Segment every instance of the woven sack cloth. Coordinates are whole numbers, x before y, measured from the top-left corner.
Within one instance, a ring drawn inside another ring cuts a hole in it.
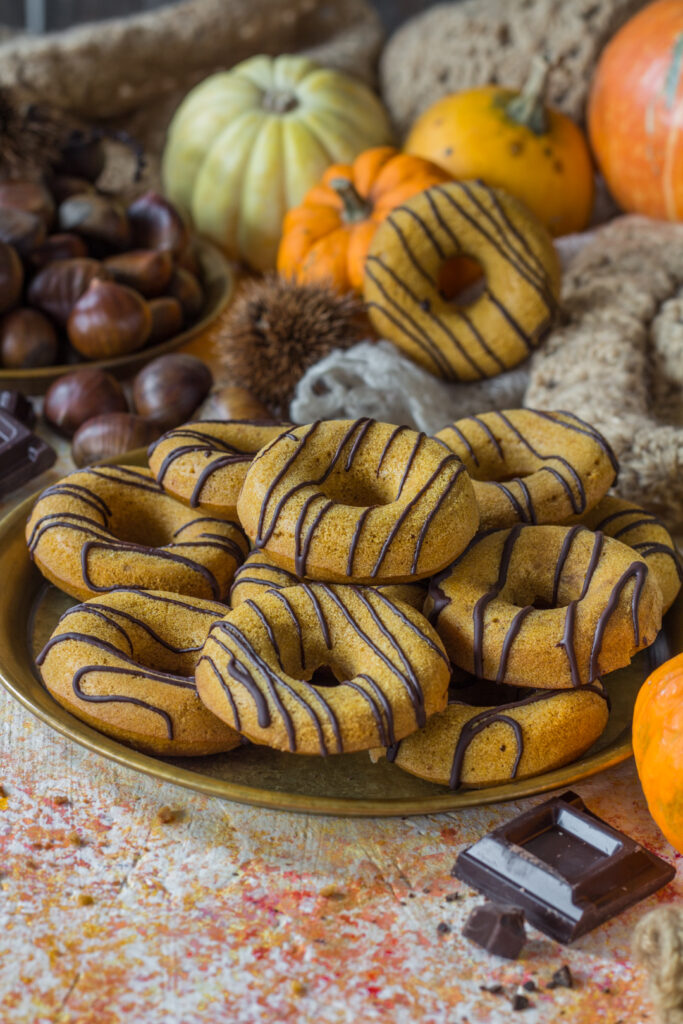
[[[255,54],[301,52],[327,66],[344,70],[371,83],[382,38],[380,19],[365,0],[257,0],[188,0],[153,12],[86,25],[39,37],[16,37],[0,45],[0,84],[22,87],[36,101],[52,104],[87,121],[130,132],[144,147],[149,161],[140,188],[158,185],[158,162],[170,117],[184,95],[201,79]],[[114,189],[130,176],[130,167],[114,163],[104,184]]]
[[[605,43],[624,22],[645,4],[645,0],[473,0],[440,4],[410,19],[392,36],[382,54],[380,73],[383,96],[399,129],[405,133],[414,119],[430,105],[449,93],[489,83],[497,83],[515,88],[523,85],[534,54],[544,54],[552,65],[548,88],[549,102],[579,121],[583,119],[586,98],[594,66]]]

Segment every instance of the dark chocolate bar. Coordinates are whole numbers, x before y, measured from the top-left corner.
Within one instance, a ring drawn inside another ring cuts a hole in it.
[[[53,465],[56,459],[56,453],[53,448],[7,412],[0,408],[0,497],[8,494]]]
[[[31,431],[35,424],[36,416],[31,402],[23,393],[13,390],[0,390],[0,410],[3,410],[10,414],[13,418],[24,424]]]
[[[497,828],[461,853],[455,863],[453,874],[499,904],[508,904],[523,910],[528,923],[559,942],[569,943],[666,885],[675,875],[674,868],[590,812],[579,796],[570,791],[537,806]]]

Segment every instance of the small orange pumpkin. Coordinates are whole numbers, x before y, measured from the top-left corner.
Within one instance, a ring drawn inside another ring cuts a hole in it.
[[[310,189],[302,203],[288,212],[283,223],[283,234],[278,253],[277,268],[282,275],[303,283],[326,281],[341,291],[362,292],[364,267],[369,245],[378,226],[394,208],[426,188],[452,180],[449,174],[429,161],[402,153],[391,147],[375,147],[360,154],[352,165],[333,165],[328,168],[319,184]],[[453,292],[478,276],[480,269],[468,270],[462,265],[472,262],[459,259],[462,274],[450,267],[447,277],[448,291]]]
[[[674,848],[683,853],[683,654],[679,654],[654,670],[646,680],[639,692],[634,709],[633,732],[633,747],[638,774],[651,815]]]
[[[594,198],[594,174],[587,142],[580,128],[560,111],[546,106],[544,99],[548,64],[539,56],[532,65],[528,82],[521,92],[496,85],[488,85],[445,96],[421,114],[412,127],[405,144],[405,151],[433,161],[450,173],[456,180],[473,179],[506,191],[526,204],[554,237],[583,230],[589,222]]]

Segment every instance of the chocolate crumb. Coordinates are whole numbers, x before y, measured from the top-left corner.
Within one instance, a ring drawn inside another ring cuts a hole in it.
[[[174,822],[177,817],[177,813],[172,808],[167,805],[163,805],[157,813],[157,820],[161,823],[166,824]]]
[[[512,1011],[520,1011],[529,1008],[531,1005],[530,1000],[524,995],[518,992],[512,997],[511,1004]]]
[[[564,965],[556,971],[555,971],[550,982],[549,981],[546,988],[553,989],[562,987],[567,988],[573,988],[573,978],[570,969],[568,965]]]
[[[533,992],[538,990],[535,981],[529,979],[523,983],[523,988],[527,991]]]
[[[57,794],[52,797],[52,801],[55,805],[60,806],[66,805],[70,803],[69,797],[63,794]]]
[[[411,899],[416,898],[416,893],[414,892],[409,892],[408,894],[408,898]]]
[[[451,927],[447,923],[442,921],[437,926],[437,932],[441,934],[449,934],[451,931]]]
[[[88,906],[93,905],[94,901],[92,896],[86,893],[79,893],[77,897],[77,901],[80,906]]]
[[[422,890],[423,893],[428,894],[430,893],[430,889],[428,886],[424,886]]]
[[[430,300],[427,298],[423,298],[425,299],[420,300],[418,304],[420,309],[423,311],[428,312],[430,311]]]
[[[498,995],[504,993],[504,988],[502,984],[498,983],[492,983],[488,985],[479,985],[480,990],[486,992],[490,994]]]
[[[445,897],[445,901],[450,903],[456,901],[460,898],[460,894],[457,892],[452,893],[448,893]]]

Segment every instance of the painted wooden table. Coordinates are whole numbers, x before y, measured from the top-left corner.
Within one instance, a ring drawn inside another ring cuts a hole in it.
[[[647,813],[632,760],[575,787],[593,811],[679,867],[676,880],[664,890],[566,949],[533,931],[519,962],[492,958],[460,937],[463,921],[481,897],[450,876],[458,850],[536,801],[528,800],[434,816],[377,820],[325,818],[254,809],[205,797],[141,776],[80,748],[40,723],[2,691],[0,697],[0,1023],[5,1024],[248,1024],[371,1024],[498,1024],[518,1017],[529,1024],[650,1024],[654,1019],[643,971],[631,961],[630,942],[636,920],[658,903],[683,899],[683,868]],[[528,980],[535,983],[527,1009],[514,1013],[507,995],[486,993],[481,987],[501,982],[507,994]],[[14,502],[72,468],[63,446],[55,469],[12,497]],[[545,987],[555,971],[566,962],[576,980],[574,989]]]

